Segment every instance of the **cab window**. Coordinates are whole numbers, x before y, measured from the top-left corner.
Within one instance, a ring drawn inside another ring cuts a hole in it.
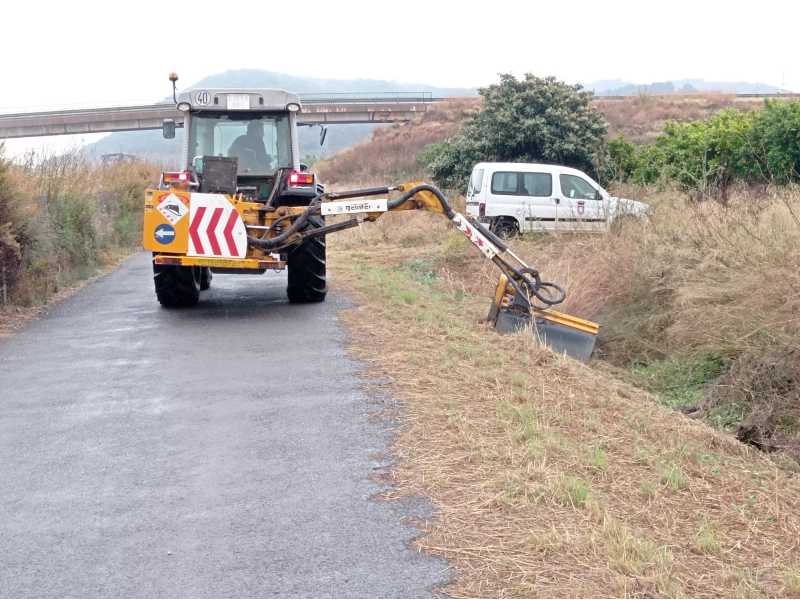
[[[252,114],[233,115],[222,113],[201,113],[192,116],[189,132],[190,155],[194,157],[207,155],[237,158],[238,174],[271,175],[278,168],[291,166],[291,140],[288,116],[281,114]]]
[[[600,200],[601,196],[596,188],[582,178],[574,175],[566,174],[561,174],[559,177],[562,193],[564,197],[568,198],[584,200]]]
[[[492,185],[491,190],[493,194],[541,197],[546,197],[552,195],[552,177],[550,173],[512,172],[495,172],[492,177]]]

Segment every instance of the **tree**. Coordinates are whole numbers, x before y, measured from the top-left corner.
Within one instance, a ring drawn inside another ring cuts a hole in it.
[[[478,90],[483,99],[483,109],[468,121],[460,133],[425,155],[430,156],[428,167],[439,184],[451,188],[464,187],[474,164],[483,161],[545,162],[565,165],[594,173],[594,157],[600,151],[607,128],[605,120],[597,110],[590,106],[591,92],[583,91],[580,85],[568,85],[552,77],[542,78],[527,73],[522,80],[508,74],[500,74],[500,83]]]

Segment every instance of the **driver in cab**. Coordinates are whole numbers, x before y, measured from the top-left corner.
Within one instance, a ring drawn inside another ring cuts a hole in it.
[[[263,139],[264,131],[263,122],[256,120],[248,122],[246,134],[238,136],[231,145],[228,152],[228,157],[234,157],[238,159],[238,168],[239,172],[265,172],[271,170],[271,157],[267,154]]]

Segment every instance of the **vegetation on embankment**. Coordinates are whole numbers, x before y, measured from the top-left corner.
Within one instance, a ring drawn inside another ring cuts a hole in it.
[[[444,142],[430,143],[431,135],[418,135],[435,111],[410,126],[390,128],[380,136],[394,141],[383,149],[379,138],[324,163],[324,168],[341,168],[343,178],[357,165],[360,184],[386,184],[385,167],[372,174],[369,166],[417,151],[416,172],[407,157],[403,163],[410,179],[426,178],[426,166],[463,193],[463,180],[474,162],[486,159],[529,160],[572,156],[584,169],[592,159],[596,173],[624,196],[652,202],[656,207],[655,215],[641,227],[617,227],[607,236],[542,236],[513,243],[529,251],[533,262],[548,278],[568,286],[567,310],[602,322],[600,357],[626,372],[633,382],[658,395],[665,404],[700,417],[758,447],[800,455],[798,400],[800,375],[797,340],[800,285],[796,272],[800,208],[796,186],[800,171],[800,102],[768,102],[759,111],[727,109],[703,121],[670,124],[649,144],[636,147],[621,138],[604,142],[588,97],[579,90],[549,78],[503,76],[500,83],[480,91],[487,103],[467,117],[465,128]],[[595,150],[576,154],[572,142],[580,138]],[[634,187],[621,181],[646,183],[648,187]],[[559,137],[560,130],[578,133]]]
[[[0,304],[26,306],[42,304],[60,290],[92,275],[140,246],[143,189],[158,180],[158,168],[143,163],[127,162],[103,166],[90,162],[77,152],[56,156],[31,156],[22,162],[14,163],[3,159],[0,146]]]
[[[592,98],[588,92],[551,78],[501,76],[500,82],[480,90],[482,97],[435,105],[411,124],[393,126],[375,133],[372,139],[315,165],[323,180],[332,183],[381,179],[384,183],[432,177],[438,184],[463,194],[472,165],[478,161],[545,162],[564,164],[584,170],[604,183],[630,182],[668,187],[676,185],[689,192],[726,198],[729,187],[737,183],[764,185],[797,181],[800,170],[800,145],[796,133],[800,124],[800,102],[783,100],[757,101],[718,94],[659,96],[637,96],[624,99]]]
[[[451,560],[456,577],[443,592],[457,596],[542,597],[683,596],[752,597],[796,596],[800,591],[798,548],[800,478],[787,457],[778,462],[699,421],[662,406],[625,371],[604,364],[585,366],[538,347],[529,333],[501,336],[482,323],[497,273],[443,218],[428,214],[391,214],[376,223],[331,238],[329,256],[334,283],[355,293],[359,307],[345,312],[354,351],[403,405],[390,497],[420,495],[433,499],[437,516],[424,524],[417,547]],[[651,356],[655,362],[680,349],[693,361],[714,346],[729,361],[738,361],[736,350],[790,342],[797,334],[796,323],[776,323],[794,310],[780,301],[798,280],[785,256],[800,234],[800,228],[789,212],[799,201],[780,195],[757,213],[733,205],[742,226],[721,220],[710,205],[659,210],[649,224],[628,223],[605,236],[544,236],[514,241],[515,250],[541,268],[544,276],[568,285],[570,309],[604,319],[601,350],[609,361],[625,363],[633,356]],[[773,301],[761,306],[765,285],[752,264],[775,266],[761,275],[775,287]],[[776,231],[775,238],[752,247],[746,238]],[[708,251],[720,234],[726,238],[722,250]],[[736,339],[754,330],[745,343]]]
[[[645,184],[675,184],[688,192],[717,198],[725,203],[730,186],[737,184],[755,185],[784,184],[800,181],[800,102],[773,101],[767,101],[760,111],[725,110],[708,119],[684,123],[668,123],[661,134],[650,144],[636,146],[620,138],[610,142],[601,171],[607,179]]]

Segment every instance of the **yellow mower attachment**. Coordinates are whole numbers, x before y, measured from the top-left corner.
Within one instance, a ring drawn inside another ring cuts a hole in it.
[[[530,329],[540,342],[558,353],[564,353],[578,360],[588,361],[593,351],[599,328],[599,324],[548,308],[536,307],[529,298],[520,297],[521,291],[516,288],[505,274],[501,273],[487,319],[500,333],[508,333]]]

